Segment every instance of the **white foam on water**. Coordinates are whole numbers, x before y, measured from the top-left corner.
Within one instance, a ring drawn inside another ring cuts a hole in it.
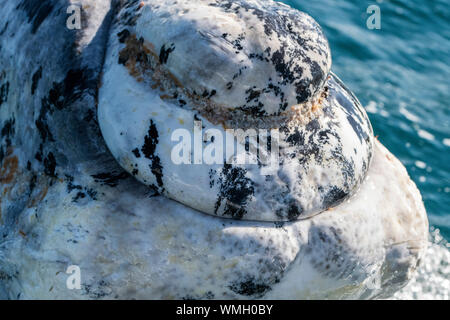
[[[399,109],[399,112],[407,119],[413,122],[419,122],[420,120],[420,118],[408,111],[404,105],[405,104],[402,104]]]
[[[450,138],[446,138],[444,139],[443,140],[443,144],[450,147]]]
[[[380,110],[379,114],[383,117],[388,118],[390,116],[388,112],[385,110]]]
[[[415,166],[421,169],[425,169],[427,166],[425,162],[421,161],[415,161]]]
[[[430,133],[422,129],[419,129],[418,132],[418,134],[421,138],[432,141],[434,140],[434,135],[433,135]]]
[[[374,101],[370,101],[365,107],[366,111],[370,113],[376,114],[378,109],[377,106],[376,102]]]
[[[450,245],[440,234],[438,229],[431,228],[430,244],[426,252],[416,273],[416,275],[407,286],[395,294],[391,299],[404,300],[449,300],[450,296]]]

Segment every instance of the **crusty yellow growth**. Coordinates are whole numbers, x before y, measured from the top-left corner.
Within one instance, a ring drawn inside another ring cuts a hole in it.
[[[8,184],[12,182],[17,172],[18,166],[18,157],[12,154],[13,152],[12,148],[9,148],[7,152],[7,157],[3,159],[3,164],[0,170],[0,183],[3,184]]]

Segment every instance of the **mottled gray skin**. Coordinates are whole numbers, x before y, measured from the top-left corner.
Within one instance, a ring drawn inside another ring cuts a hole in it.
[[[371,198],[354,199],[341,210],[329,211],[309,220],[285,223],[233,221],[204,215],[157,194],[124,171],[110,154],[99,129],[96,106],[103,62],[111,25],[119,9],[119,2],[85,0],[83,11],[82,30],[67,30],[66,25],[68,1],[18,1],[0,0],[0,133],[0,298],[9,299],[194,298],[202,299],[225,298],[370,298],[390,294],[406,283],[417,264],[426,239],[426,216],[418,192],[398,162],[388,165],[389,153],[379,146],[374,176],[365,187],[364,196],[375,194],[380,211],[371,206],[365,210],[364,206]],[[397,210],[382,207],[386,187],[382,173],[389,166],[389,179],[399,183],[388,202],[403,201],[409,205]],[[65,271],[69,265],[79,265],[82,273],[82,290],[67,290]],[[380,280],[375,287],[366,285],[372,278]]]

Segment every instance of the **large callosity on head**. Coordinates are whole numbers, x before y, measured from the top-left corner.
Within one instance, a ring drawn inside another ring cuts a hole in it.
[[[177,1],[161,0],[130,4],[120,9],[108,46],[99,98],[99,120],[103,135],[112,153],[121,165],[143,183],[156,188],[165,195],[193,208],[209,214],[237,219],[267,221],[285,221],[308,217],[339,204],[355,192],[367,173],[372,153],[372,128],[365,112],[358,101],[339,79],[330,73],[331,59],[327,40],[316,22],[309,16],[280,3],[269,1]],[[276,129],[276,137],[267,137],[270,147],[277,157],[272,163],[261,161],[264,144],[261,137],[246,140],[247,134]],[[185,130],[189,136],[188,161],[181,164],[173,160],[178,130]],[[201,121],[202,131],[201,161],[195,162],[195,121]],[[205,161],[204,154],[212,148],[223,150],[213,163]],[[249,161],[237,162],[239,146]],[[225,152],[230,141],[237,144],[231,156]],[[239,136],[238,129],[245,132]]]
[[[321,89],[325,82],[331,67],[331,55],[327,40],[318,24],[310,17],[279,2],[254,0],[250,1],[159,0],[146,2],[136,23],[136,32],[146,40],[151,42],[161,64],[192,94],[207,95],[210,102],[218,108],[232,109],[239,108],[255,115],[276,114],[286,110],[290,106],[308,101]]]

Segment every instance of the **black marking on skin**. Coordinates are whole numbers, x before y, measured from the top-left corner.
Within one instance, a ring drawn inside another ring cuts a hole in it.
[[[306,126],[306,130],[315,134],[319,131],[320,127],[320,125],[318,119],[312,119]]]
[[[238,294],[246,296],[256,296],[260,297],[264,295],[265,293],[271,289],[271,287],[267,284],[261,281],[259,281],[252,276],[249,276],[246,280],[234,283],[229,286],[230,290]]]
[[[9,281],[13,279],[13,276],[15,279],[15,275],[11,275],[7,273],[4,271],[0,271],[0,281]],[[17,297],[18,299],[20,296],[20,292]],[[3,238],[6,238],[6,235],[4,235]]]
[[[163,168],[160,161],[159,157],[155,155],[156,148],[159,141],[159,137],[158,132],[156,126],[152,120],[151,120],[149,129],[148,134],[144,139],[144,144],[141,149],[141,150],[145,157],[151,161],[151,165],[149,165],[151,172],[155,175],[157,182],[158,186],[164,191],[164,186],[162,178],[163,178]]]
[[[368,136],[362,128],[360,124],[357,122],[355,120],[351,115],[347,115],[347,119],[350,124],[357,135],[361,143],[368,138]]]
[[[77,192],[75,196],[71,201],[77,203],[79,199],[83,199],[87,196],[92,200],[97,200],[96,196],[97,192],[91,188],[83,187],[79,185],[73,183],[74,179],[74,177],[69,175],[65,175],[66,178],[68,182],[67,185],[67,192],[70,193],[75,190],[77,190]]]
[[[92,80],[87,69],[72,69],[68,71],[64,80],[58,83],[54,82],[52,88],[49,92],[48,96],[42,100],[42,104],[47,107],[50,112],[54,111],[54,109],[61,110],[81,97],[83,93],[83,89],[90,89],[95,90],[97,86],[96,80]]]
[[[283,201],[283,207],[278,209],[275,211],[275,215],[281,219],[290,221],[294,221],[298,219],[303,213],[304,211],[303,207],[299,204],[297,200],[292,198],[288,191],[282,193],[281,198],[286,199],[284,200]],[[282,224],[281,227],[283,226]]]
[[[317,143],[316,144],[315,137],[319,136],[320,125],[317,119],[315,119],[311,121],[306,125],[306,131],[310,132],[311,133],[309,137],[307,145],[303,152],[299,152],[305,157],[311,157],[311,155],[314,155],[314,158],[317,163],[321,164],[323,159],[323,154],[321,145],[319,144],[323,143],[318,138],[319,142]],[[340,139],[338,142],[340,143]]]
[[[7,21],[4,26],[2,30],[0,32],[0,36],[2,36],[6,31],[8,27],[9,23],[9,21]]]
[[[295,77],[294,73],[291,71],[289,65],[284,61],[284,57],[286,56],[285,48],[283,45],[281,48],[273,53],[271,60],[275,68],[275,69],[278,73],[280,78],[283,79],[283,84],[286,84],[287,82],[291,83],[294,81]]]
[[[338,102],[345,110],[347,114],[347,119],[357,135],[361,143],[365,142],[363,141],[369,142],[371,132],[367,132],[361,127],[365,120],[368,127],[371,128],[370,123],[367,118],[359,107],[359,103],[355,96],[347,88],[340,80],[333,76],[333,82],[337,83],[348,95],[350,97],[350,101],[339,89],[334,88],[334,86],[331,86],[331,89]]]
[[[87,122],[91,122],[95,118],[95,114],[93,110],[91,109],[90,109],[86,111],[86,114],[84,118],[82,119]]]
[[[78,192],[74,198],[73,197],[72,202],[78,202],[79,199],[84,199],[86,196],[87,195],[91,200],[95,201],[98,199],[96,198],[97,192],[91,189],[84,189],[87,191],[83,192]]]
[[[129,175],[125,172],[118,173],[114,172],[107,172],[105,173],[101,173],[93,175],[91,176],[93,177],[95,182],[99,182],[103,184],[103,185],[107,185],[111,187],[116,187],[119,183],[120,180],[128,179]]]
[[[9,147],[11,146],[12,142],[11,138],[14,136],[15,132],[15,118],[11,118],[5,122],[2,128],[0,133],[2,138],[4,138],[6,142],[6,146]]]
[[[127,9],[134,7],[132,6],[140,5],[138,4],[142,1],[140,0],[129,0],[124,3],[124,8],[128,8]],[[138,7],[139,9],[139,6]]]
[[[37,181],[37,177],[34,173],[31,179],[30,178],[29,189],[29,194],[31,195],[36,186]]]
[[[43,22],[52,12],[54,8],[54,1],[50,0],[37,0],[35,1],[23,1],[15,8],[23,10],[27,13],[28,18],[28,22],[32,24],[32,29],[30,33],[35,34],[38,29]]]
[[[252,106],[247,106],[239,107],[238,109],[246,112],[249,113],[255,118],[265,115],[265,111],[263,110],[264,106],[264,104],[260,102],[257,103],[259,104]]]
[[[69,175],[65,175],[66,178],[68,182],[67,187],[67,192],[69,193],[73,191],[74,190],[82,190],[82,186],[78,185],[76,185],[73,183],[74,179],[74,177]]]
[[[10,86],[9,82],[7,82],[0,86],[0,107],[3,103],[7,102],[7,100],[9,92],[9,86]]]
[[[138,18],[141,16],[141,13],[139,12],[143,7],[140,6],[141,0],[132,0],[128,1],[121,2],[123,3],[123,7],[121,8],[127,9],[122,11],[120,15],[118,20],[124,25],[131,26],[135,26]]]
[[[242,15],[240,11],[244,10],[254,15],[262,24],[267,37],[275,37],[281,40],[280,48],[274,52],[269,47],[263,52],[253,52],[248,55],[249,59],[257,59],[261,61],[271,62],[278,74],[277,85],[284,86],[289,85],[295,87],[297,103],[302,103],[310,99],[323,85],[326,80],[326,72],[316,61],[312,61],[307,52],[313,52],[320,56],[321,61],[328,61],[329,56],[327,41],[319,25],[306,15],[292,9],[287,9],[276,3],[260,6],[243,1],[222,0],[208,5],[221,8],[226,12]],[[226,39],[234,46],[238,53],[242,51],[244,38],[240,35],[234,41],[230,41],[227,34]],[[304,78],[304,70],[300,67],[299,60],[307,65],[311,74],[310,78]],[[279,112],[284,111],[288,105],[284,96],[280,96]],[[264,104],[252,106],[245,105],[238,107],[244,110],[251,110],[256,114],[253,109],[264,108]],[[309,30],[320,36],[316,40],[308,39],[304,36]],[[235,79],[241,75],[243,70],[241,70],[232,78]],[[297,42],[297,46],[287,45],[291,41]]]
[[[360,115],[356,111],[357,108],[353,101],[348,100],[339,90],[333,90],[335,94],[337,100],[340,105],[343,106],[346,111],[347,115],[347,119],[357,135],[361,143],[368,139],[368,135],[363,129],[361,125],[363,123]],[[354,120],[357,119],[358,121]]]
[[[285,98],[285,94],[281,89],[279,86],[272,84],[274,83],[270,83],[265,91],[265,92],[270,93],[268,92],[273,92],[276,97],[280,96],[280,103],[279,107],[280,111],[284,111],[288,107],[288,103],[287,103]],[[268,80],[271,81],[271,80],[272,79]]]
[[[124,43],[126,40],[130,35],[130,31],[127,29],[125,29],[123,30],[116,35],[119,37],[119,41],[120,43]]]
[[[315,88],[320,88],[324,78],[325,78],[324,72],[323,71],[316,61],[311,61],[308,57],[309,62],[308,63],[310,67],[310,70],[312,75],[312,79],[311,83],[314,89]]]
[[[252,53],[248,55],[249,59],[255,59],[257,60],[269,62],[270,60],[268,58],[264,57],[264,54],[258,53],[260,54],[256,53]]]
[[[83,92],[83,88],[96,88],[97,84],[95,80],[90,79],[88,70],[84,69],[72,69],[67,72],[65,79],[60,83],[54,83],[53,87],[50,91],[47,99],[49,104],[59,110],[63,109],[64,107],[80,98]]]
[[[336,279],[342,279],[344,278],[351,279],[354,274],[355,268],[357,268],[358,260],[350,257],[345,257],[343,253],[350,252],[354,252],[348,248],[344,239],[342,230],[331,226],[330,228],[312,225],[309,231],[308,240],[308,245],[305,249],[305,254],[310,255],[311,263],[315,269],[325,276]],[[324,248],[322,250],[318,251],[314,249],[318,247]]]
[[[331,136],[335,137],[337,141],[340,141],[340,138],[336,132],[331,130],[332,129],[325,129],[318,132],[318,139],[321,144],[325,145],[330,143],[330,136]],[[356,149],[355,150],[356,152]]]
[[[40,112],[38,118],[35,122],[36,127],[38,130],[42,141],[44,142],[48,139],[49,141],[53,142],[56,140],[54,140],[48,125],[47,122],[46,117],[48,110],[49,112],[49,108],[48,104],[44,103],[43,103],[41,107]]]
[[[233,80],[234,80],[241,76],[244,70],[249,69],[247,68],[249,67],[245,66],[238,69],[240,70],[235,74],[233,76]]]
[[[296,95],[297,103],[302,103],[308,100],[308,97],[311,96],[311,93],[308,87],[308,83],[304,80],[301,80],[296,83],[296,89],[297,97]]]
[[[56,177],[55,171],[57,163],[56,164],[56,160],[52,152],[49,152],[47,156],[44,160],[44,173],[47,175],[52,177]]]
[[[160,52],[159,56],[159,60],[160,64],[166,64],[168,60],[170,53],[174,51],[175,50],[175,46],[173,43],[167,48],[167,50],[165,45],[162,46]]]
[[[160,162],[160,158],[156,156],[155,156],[150,167],[151,168],[151,172],[155,175],[158,185],[163,190],[164,190],[163,186],[163,182],[162,179],[163,175],[162,170],[163,170],[162,166]]]
[[[336,206],[345,200],[346,198],[349,194],[343,190],[336,186],[332,186],[323,196],[323,201],[322,199],[324,209],[327,209],[331,207]],[[320,193],[321,189],[319,186],[319,191]]]
[[[213,188],[214,184],[215,186],[215,181],[214,176],[216,175],[217,171],[213,169],[210,169],[209,174],[209,178],[210,182],[209,184],[210,188]]]
[[[141,150],[146,158],[151,159],[153,156],[156,149],[156,147],[159,141],[158,139],[159,137],[157,129],[152,119],[151,121],[149,129],[148,134],[144,139],[144,144]]]
[[[96,97],[97,87],[97,83],[94,77],[90,77],[90,69],[69,69],[64,80],[60,82],[54,82],[52,87],[46,97],[42,98],[41,102],[42,104],[38,119],[34,122],[43,142],[47,141],[54,142],[54,139],[47,123],[47,114],[52,113],[56,110],[61,110],[74,102],[80,98],[85,90],[92,90],[92,95]]]
[[[126,65],[126,64],[129,59],[129,57],[128,53],[125,52],[127,51],[122,51],[119,55],[118,62],[119,64]]]
[[[203,98],[208,98],[208,99],[212,97],[217,94],[217,91],[213,89],[213,91],[212,89],[210,93],[207,89],[205,89],[202,95]]]
[[[248,94],[247,101],[247,103],[251,101],[259,98],[261,94],[261,91],[259,90],[255,90],[252,88],[251,88],[246,91],[246,94]]]
[[[35,157],[35,159],[39,161],[40,162],[44,161],[43,160],[43,144],[40,144],[39,149],[39,150],[40,151],[36,152]]]
[[[350,189],[350,184],[354,184],[355,182],[355,165],[353,160],[345,158],[343,154],[342,147],[341,145],[336,145],[335,149],[331,151],[332,153],[333,158],[338,162],[339,162],[342,168],[341,171],[344,178],[344,187],[348,189]]]
[[[230,164],[225,164],[218,180],[220,186],[219,195],[215,205],[215,214],[216,214],[224,199],[226,202],[223,215],[230,216],[235,219],[242,219],[246,212],[245,206],[254,193],[253,182],[248,178],[245,175],[247,171],[244,168],[234,167]]]
[[[42,77],[42,66],[40,66],[38,70],[34,73],[32,77],[31,94],[34,95],[38,85],[39,81]]]
[[[107,297],[111,295],[111,285],[107,282],[104,280],[100,280],[99,282],[92,284],[82,284],[82,286],[83,294],[88,296],[92,299],[99,300],[99,299]]]
[[[5,154],[2,146],[0,144],[0,165],[1,165],[5,156]]]
[[[320,145],[314,141],[314,137],[318,132],[320,127],[317,120],[315,119],[306,125],[305,130],[306,131],[311,133],[307,142],[305,132],[299,131],[296,127],[295,132],[291,133],[287,127],[282,127],[281,130],[285,132],[288,136],[286,140],[291,146],[297,147],[294,155],[297,157],[300,164],[306,164],[313,155],[315,160],[319,164],[322,160],[322,149]]]
[[[240,34],[237,39],[235,39],[232,43],[235,50],[237,50],[236,53],[237,54],[244,49],[241,43],[241,42],[245,40],[245,38],[244,34]]]
[[[345,157],[343,151],[341,138],[333,128],[338,124],[330,120],[326,129],[323,129],[316,118],[307,124],[303,130],[296,129],[292,133],[286,126],[279,129],[287,135],[286,141],[292,146],[297,148],[292,152],[291,157],[296,157],[301,165],[307,166],[312,161],[318,165],[323,166],[325,154],[323,152],[323,145],[330,144],[333,136],[333,148],[331,151],[331,157],[326,157],[339,165],[343,179],[342,185],[338,186],[319,186],[317,192],[321,195],[322,209],[326,209],[337,205],[346,199],[350,194],[352,189],[356,182],[354,161]],[[290,207],[288,213],[290,219],[297,215],[294,207]]]
[[[73,197],[72,202],[76,202],[74,203],[78,202],[79,199],[82,199],[86,197],[86,194],[82,192],[78,192],[74,198]]]
[[[300,208],[299,207],[293,200],[290,205],[287,214],[288,212],[288,217],[289,221],[293,221],[297,220],[300,215],[302,214],[303,210],[304,209]]]
[[[141,156],[141,155],[138,148],[136,148],[132,150],[132,152],[135,156],[136,158],[140,158]]]
[[[195,295],[189,294],[181,298],[180,300],[213,300],[215,297],[214,293],[213,293],[210,291],[209,291],[202,295]]]
[[[280,229],[278,228],[283,228],[285,223],[286,222],[280,221],[275,221],[274,224],[275,228]]]

